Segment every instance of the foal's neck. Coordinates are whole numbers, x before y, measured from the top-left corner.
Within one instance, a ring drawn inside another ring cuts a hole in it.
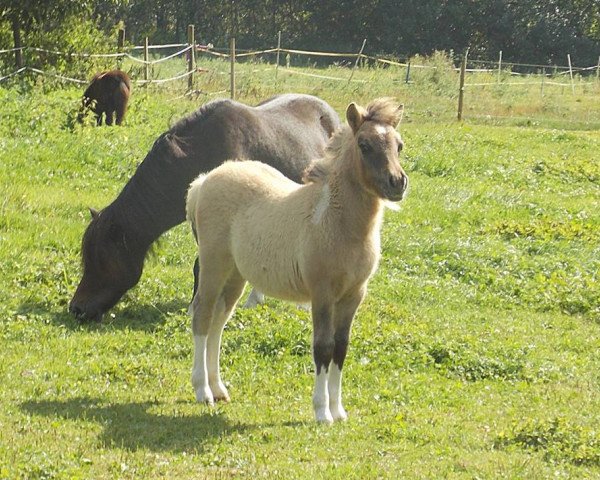
[[[328,183],[331,194],[331,205],[335,211],[335,215],[342,225],[345,231],[357,239],[363,239],[371,235],[375,229],[380,228],[383,211],[383,203],[380,198],[365,189],[359,177],[355,166],[348,162],[341,162],[340,166],[330,173]]]

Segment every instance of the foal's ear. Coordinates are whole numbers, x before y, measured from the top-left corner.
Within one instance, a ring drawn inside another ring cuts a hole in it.
[[[397,109],[396,114],[396,119],[397,117],[396,123],[396,127],[399,125],[403,117],[404,109],[404,105],[402,104],[400,104]]]
[[[99,215],[99,211],[91,207],[88,207],[92,220],[97,218]]]
[[[366,112],[363,108],[352,102],[347,108],[346,115],[346,119],[354,134],[356,133],[364,121],[364,117]]]

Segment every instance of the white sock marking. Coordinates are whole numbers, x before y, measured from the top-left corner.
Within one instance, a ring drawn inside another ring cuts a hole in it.
[[[221,297],[215,307],[213,318],[213,322],[210,327],[207,342],[207,365],[208,381],[214,400],[220,400],[229,401],[229,396],[227,390],[222,381],[220,375],[220,350],[221,340],[224,324],[227,319],[225,317],[225,301]]]
[[[341,385],[342,379],[342,370],[337,365],[332,362],[329,369],[328,387],[329,399],[329,405],[332,417],[334,421],[340,420],[343,421],[347,419],[347,415],[342,405],[342,389]]]
[[[316,422],[331,423],[333,422],[333,418],[329,408],[329,397],[327,383],[328,385],[328,374],[325,370],[325,368],[321,368],[320,373],[315,375],[315,384],[313,396],[313,405]]]
[[[194,335],[194,360],[192,374],[192,383],[196,396],[197,401],[203,403],[212,404],[214,403],[214,399],[208,383],[208,378],[206,360],[206,356],[207,336],[199,335]]]

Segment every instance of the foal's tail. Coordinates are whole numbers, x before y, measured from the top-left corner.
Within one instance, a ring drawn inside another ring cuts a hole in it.
[[[206,177],[206,174],[201,174],[191,183],[187,193],[186,206],[186,216],[187,220],[191,222],[192,229],[194,232],[194,237],[196,230],[196,213],[198,209],[199,197],[199,193],[202,185]]]
[[[198,211],[199,201],[199,194],[202,185],[206,177],[206,174],[201,174],[191,183],[187,193],[186,204],[186,217],[189,222],[190,220],[192,232],[197,245],[198,244],[198,240],[196,224],[196,212]],[[192,300],[190,303],[188,310],[189,314],[193,312],[192,303],[198,289],[199,279],[199,259],[197,255],[194,263],[193,272],[194,280]]]

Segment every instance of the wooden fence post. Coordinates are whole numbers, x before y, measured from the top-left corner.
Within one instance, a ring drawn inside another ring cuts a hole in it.
[[[409,84],[410,80],[410,74],[411,64],[410,57],[407,62],[407,67],[405,81],[406,84]]]
[[[280,59],[281,39],[281,31],[278,31],[277,51],[276,56],[276,61],[275,78],[277,79],[278,74],[278,70]]]
[[[118,31],[117,46],[117,53],[122,54],[124,50],[125,38],[125,32],[124,28],[120,28]],[[122,65],[123,56],[119,56],[118,58],[117,56],[117,68],[120,69]]]
[[[572,90],[572,93],[575,94],[575,88],[573,74],[571,59],[570,54],[567,54],[568,64],[569,68],[569,72]]]
[[[544,86],[546,74],[546,71],[545,66],[542,70],[542,74],[541,89],[541,96],[545,95],[544,94]]]
[[[148,37],[145,37],[144,42],[144,72],[144,80],[147,81],[149,80],[149,56],[148,41]]]
[[[12,23],[13,36],[15,52],[15,61],[17,69],[21,69],[24,65],[23,58],[23,51],[21,34],[20,25],[18,19],[14,16]]]
[[[189,51],[188,62],[188,73],[189,71],[188,80],[188,89],[189,91],[193,90],[194,82],[194,77],[196,68],[195,49],[196,51],[195,36],[195,27],[191,23],[188,27],[188,43],[191,47]]]
[[[235,42],[235,37],[230,38],[230,95],[231,99],[235,100]]]
[[[458,109],[457,117],[458,121],[462,121],[465,82],[465,76],[467,60],[468,52],[469,50],[468,47],[463,56],[461,64],[459,86]]]
[[[599,81],[600,81],[600,55],[598,58],[598,62],[596,70],[596,80]]]
[[[347,84],[349,84],[352,79],[354,72],[356,69],[359,61],[363,52],[366,42],[366,37],[363,41],[361,48],[358,54],[357,54],[355,62],[349,78]]]
[[[497,83],[500,83],[501,76],[502,62],[502,55],[503,53],[501,49],[499,52],[498,68]]]

